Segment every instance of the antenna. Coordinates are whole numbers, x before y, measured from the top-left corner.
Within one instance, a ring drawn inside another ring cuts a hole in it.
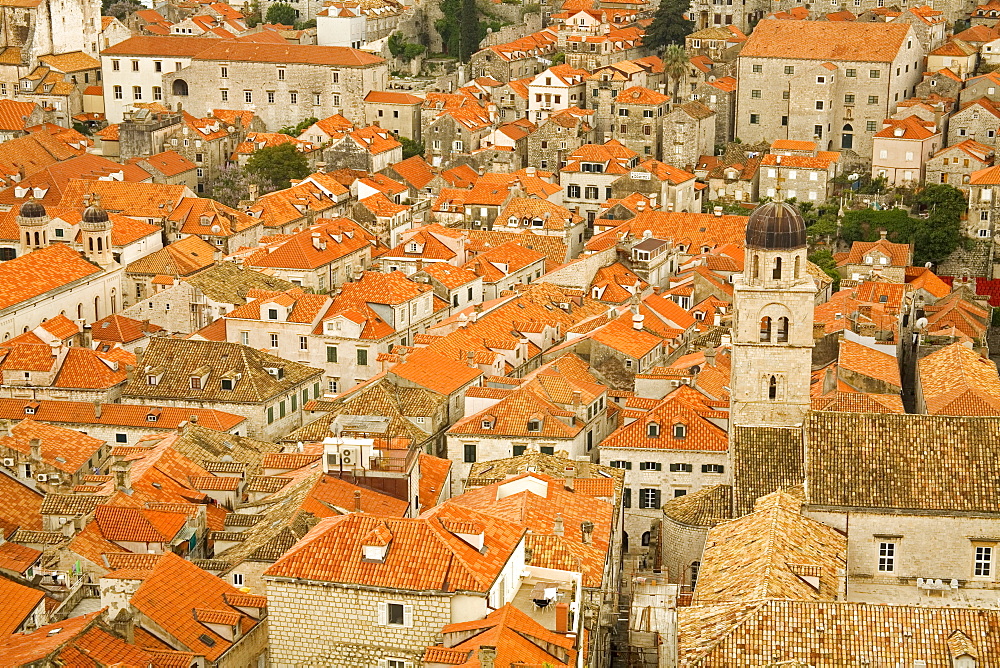
[[[775,198],[775,202],[780,203],[782,201],[781,194],[781,186],[784,180],[780,173],[781,161],[782,156],[778,155],[776,158],[776,179]],[[783,216],[784,206],[779,206],[776,213],[776,217],[780,220]]]

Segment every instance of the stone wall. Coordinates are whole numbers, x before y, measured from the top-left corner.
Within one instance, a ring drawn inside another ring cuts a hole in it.
[[[690,568],[693,562],[700,561],[704,548],[709,527],[694,526],[681,523],[665,515],[661,522],[662,541],[665,548],[661,552],[662,556],[661,567],[671,583],[691,585],[691,573]]]
[[[377,659],[389,657],[418,662],[426,647],[441,642],[440,629],[452,621],[450,596],[432,595],[423,596],[385,590],[365,590],[330,584],[280,581],[269,578],[266,584],[269,616],[269,633],[271,665],[278,668],[306,665],[318,665],[351,668],[360,665],[376,665]],[[379,625],[378,606],[382,601],[413,606],[412,625],[408,627]]]

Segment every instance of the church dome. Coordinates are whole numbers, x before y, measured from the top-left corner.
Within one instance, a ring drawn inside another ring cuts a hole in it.
[[[82,221],[85,223],[101,223],[108,222],[109,218],[107,212],[97,204],[92,204],[85,208],[82,214]]]
[[[802,216],[793,205],[783,202],[768,202],[756,208],[750,215],[745,236],[746,246],[766,250],[790,250],[806,247],[806,227]]]
[[[33,198],[21,205],[19,212],[19,216],[25,218],[42,218],[46,216],[46,211],[43,205]]]

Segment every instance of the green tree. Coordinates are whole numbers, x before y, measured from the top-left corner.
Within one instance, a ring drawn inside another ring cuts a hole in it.
[[[552,56],[551,61],[553,65],[564,64],[566,57],[564,52],[557,52]]]
[[[249,12],[244,16],[244,21],[248,27],[254,27],[262,22],[261,12],[258,0],[254,0],[250,5]]]
[[[210,181],[207,185],[208,193],[213,199],[233,208],[237,207],[241,201],[249,199],[251,186],[256,186],[260,195],[277,189],[274,184],[259,176],[248,172],[243,168],[235,166],[221,168]]]
[[[833,279],[833,292],[839,289],[840,276],[836,270],[836,262],[830,250],[825,248],[816,251],[808,256],[809,261],[817,265],[829,276]]]
[[[291,179],[301,179],[309,174],[308,163],[305,156],[297,150],[292,142],[266,147],[253,153],[245,166],[246,171],[268,181],[278,189],[289,187]]]
[[[467,62],[470,56],[478,50],[479,44],[485,33],[485,25],[481,23],[477,6],[475,0],[442,0],[440,6],[444,17],[435,22],[435,27],[442,37],[444,52],[449,55],[456,57],[463,62]]]
[[[685,0],[661,0],[653,19],[643,38],[643,45],[648,48],[656,50],[661,50],[672,44],[684,45],[684,38],[694,30],[694,23],[684,17],[690,7],[690,3]]]
[[[403,151],[402,150],[403,159],[424,154],[425,148],[423,142],[418,142],[406,137],[398,137],[399,140],[402,145]]]
[[[265,16],[265,22],[269,24],[277,24],[289,26],[294,26],[296,19],[295,9],[291,5],[284,3],[273,3],[268,9]]]
[[[686,75],[689,60],[684,47],[677,44],[670,44],[664,51],[662,58],[664,68],[664,72],[669,80],[673,81],[672,95],[674,105],[681,101],[678,96],[681,82]]]
[[[476,0],[462,0],[461,13],[461,40],[459,57],[463,62],[467,62],[470,56],[478,50],[481,39],[478,10],[476,4]]]

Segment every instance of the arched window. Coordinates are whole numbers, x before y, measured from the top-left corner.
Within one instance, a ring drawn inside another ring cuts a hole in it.
[[[775,259],[775,263],[772,276],[776,280],[781,279],[782,273],[782,260],[779,256]]]
[[[642,546],[649,546],[650,544],[651,534],[648,530],[642,534],[641,540]]]
[[[658,437],[660,433],[659,423],[652,422],[647,425],[647,437]]]
[[[778,319],[777,337],[776,338],[777,342],[788,342],[788,337],[789,321],[787,317],[782,317]]]
[[[796,256],[794,260],[794,278],[797,279],[800,277],[800,257]]]
[[[759,256],[755,254],[753,260],[753,272],[752,274],[754,279],[759,279]]]
[[[851,124],[845,124],[842,129],[841,146],[842,149],[853,149],[853,128]]]
[[[30,232],[26,232],[25,244],[30,246],[31,244],[31,236]]]
[[[100,297],[96,296],[94,299],[94,313],[95,321],[100,320]]]
[[[691,586],[693,587],[696,585],[700,569],[700,561],[693,561],[690,568],[691,582]]]
[[[34,234],[34,241],[36,246],[41,244],[40,243],[40,236],[39,232],[36,231]]]
[[[762,342],[767,342],[771,341],[771,321],[770,317],[766,316],[760,320],[760,336],[759,340]]]
[[[97,248],[98,252],[102,252],[103,250],[103,241],[102,237],[98,237],[97,240]]]
[[[682,439],[686,437],[686,427],[683,423],[679,423],[674,425],[673,430],[673,434],[674,438]]]
[[[188,96],[188,86],[185,80],[181,79],[176,79],[172,85],[172,91],[173,95],[178,96]]]
[[[94,251],[94,246],[93,239],[92,237],[88,239],[88,243],[89,247],[88,250],[92,252]]]
[[[77,311],[77,320],[82,319],[82,303],[78,304]]]
[[[772,375],[768,382],[768,396],[769,400],[775,400],[777,397],[777,381],[776,377]]]

